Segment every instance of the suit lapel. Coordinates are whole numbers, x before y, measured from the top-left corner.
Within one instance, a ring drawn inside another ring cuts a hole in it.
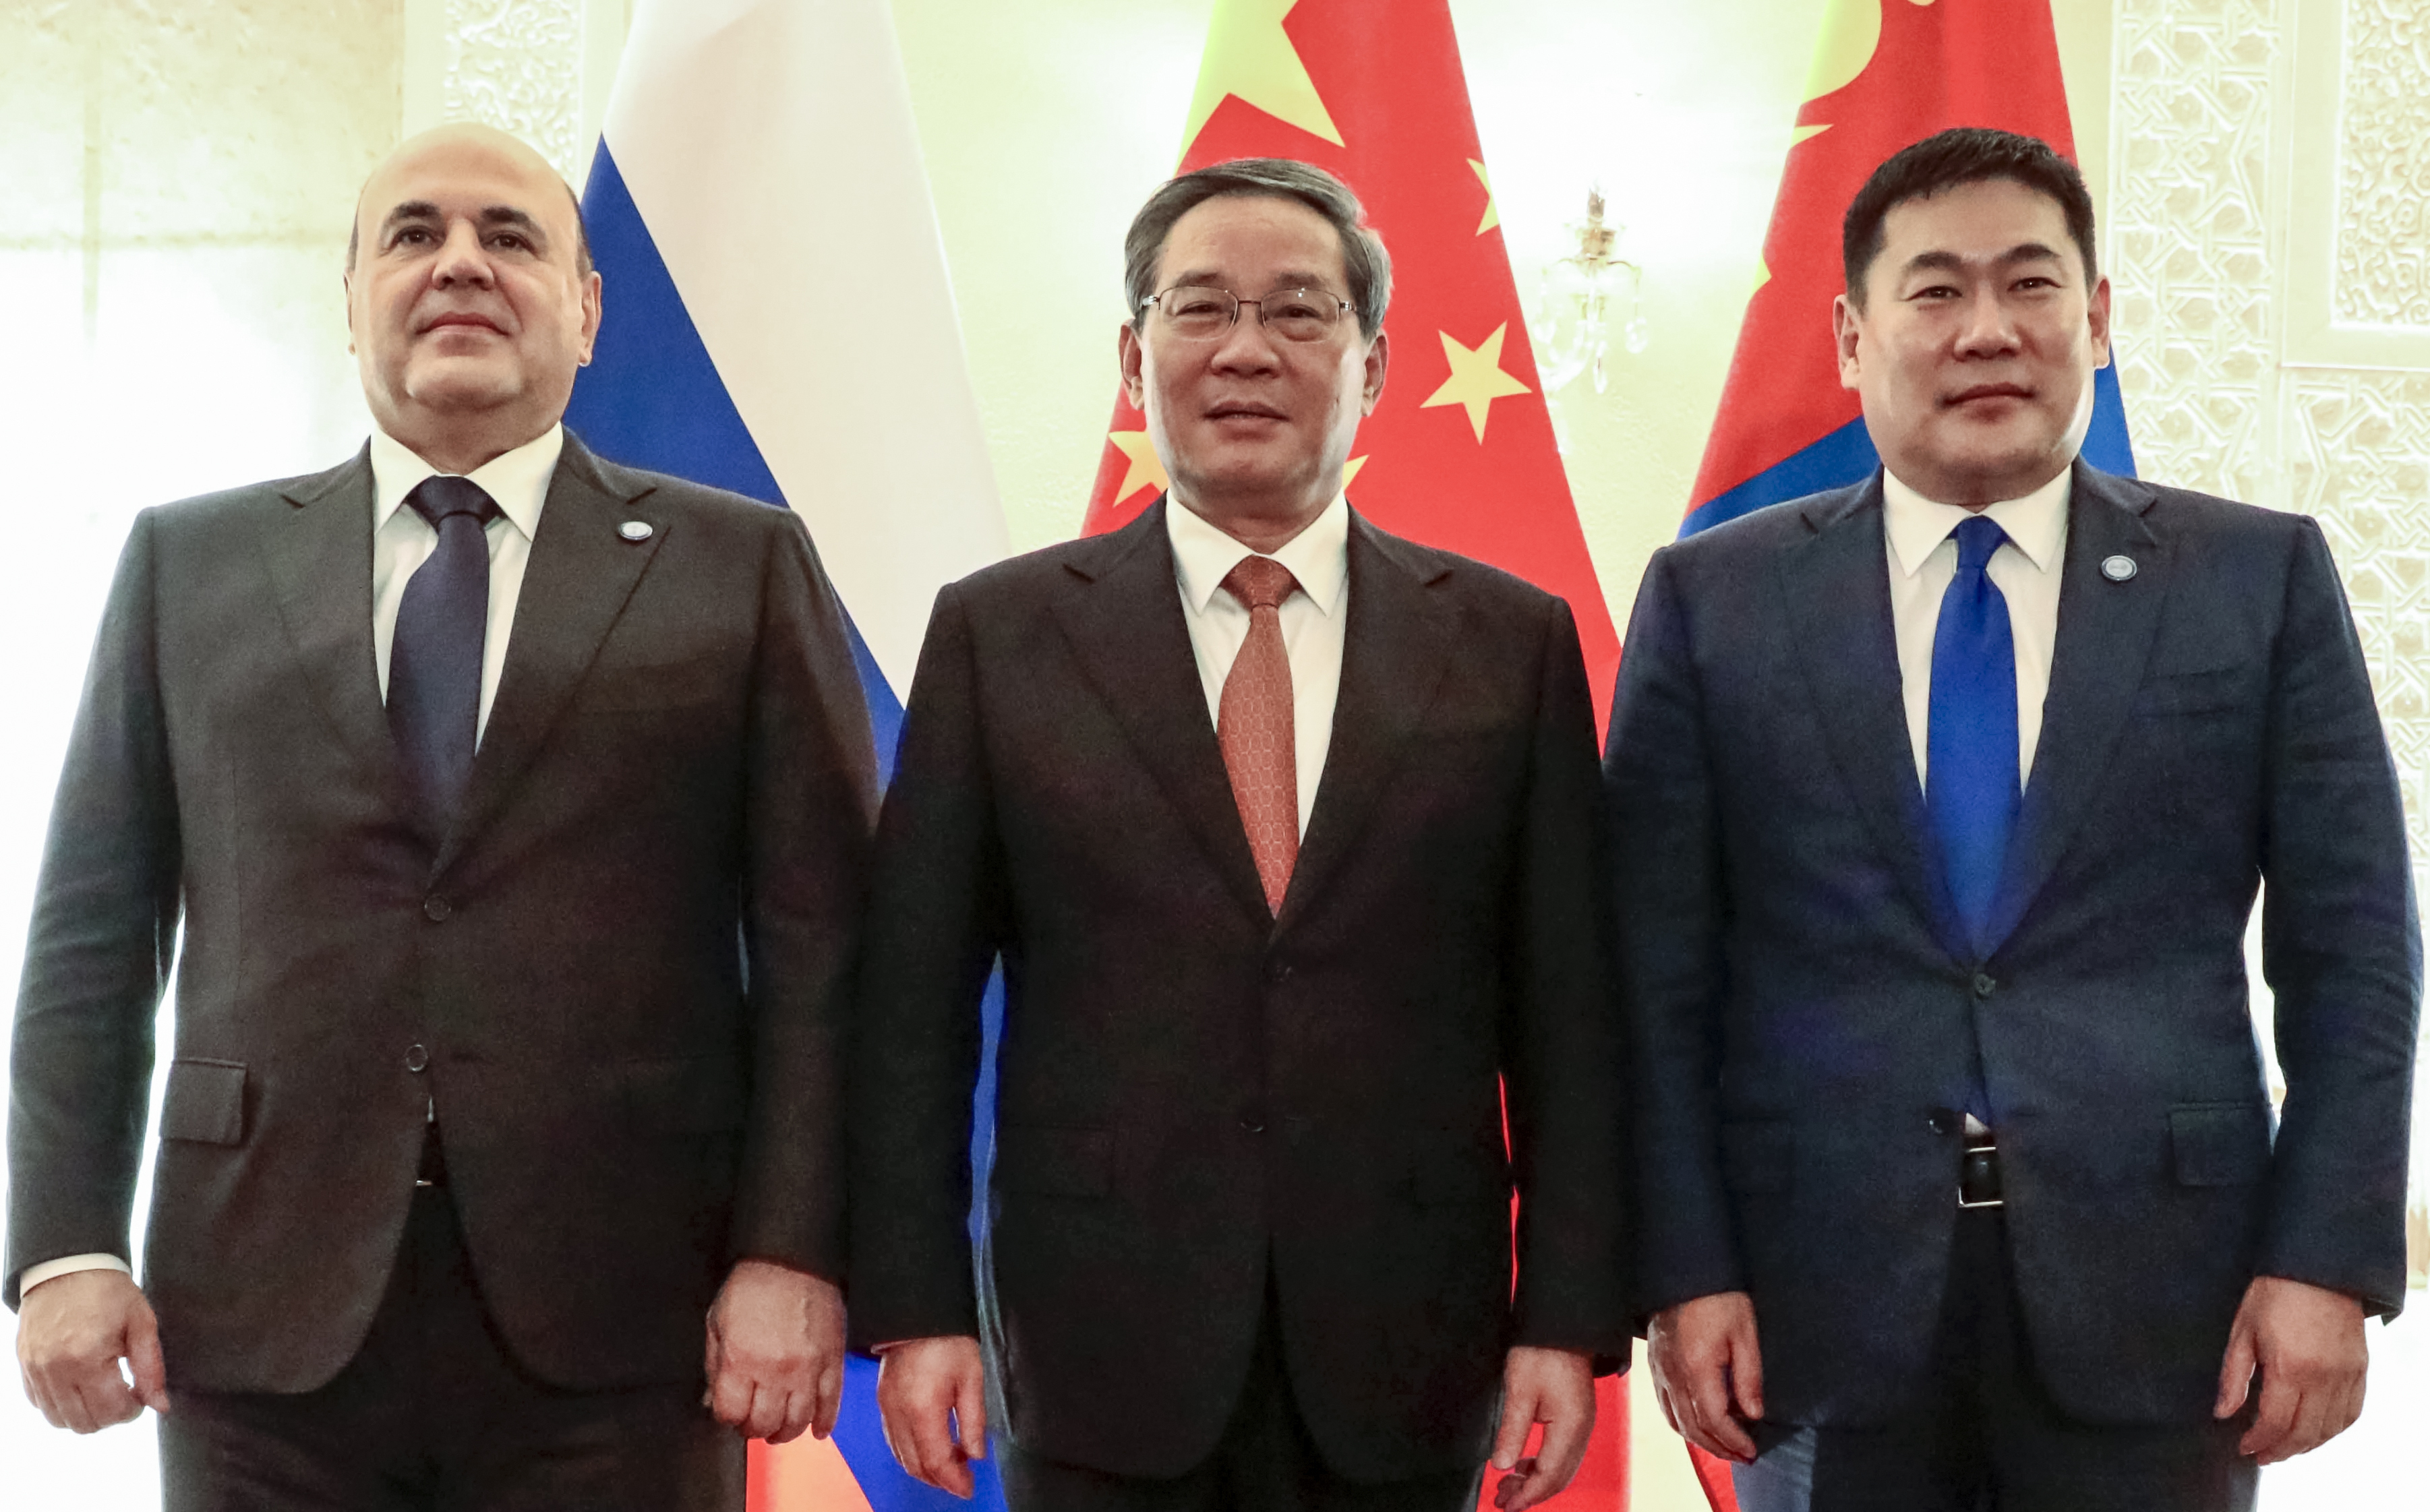
[[[280,616],[301,660],[312,695],[345,744],[391,800],[402,805],[404,793],[381,695],[373,637],[371,585],[373,480],[367,447],[348,462],[329,472],[298,481],[281,491],[289,507],[268,519],[263,544]]]
[[[1261,919],[1268,909],[1213,729],[1182,608],[1163,513],[1169,506],[1161,499],[1130,525],[1065,561],[1070,580],[1053,601],[1053,611],[1092,685],[1123,730],[1138,758],[1147,768],[1238,900]]]
[[[1829,751],[1884,853],[1935,934],[1956,958],[1968,958],[1930,835],[1906,722],[1890,605],[1880,474],[1865,485],[1819,499],[1806,508],[1815,537],[1782,553],[1778,572],[1785,604]]]
[[[501,678],[472,769],[458,819],[441,847],[432,874],[443,871],[493,817],[536,753],[674,525],[668,515],[653,507],[646,482],[612,480],[570,433],[553,476],[524,573]],[[622,539],[616,527],[628,519],[651,525],[650,535],[639,543]]]
[[[2009,935],[2051,875],[2109,765],[2136,690],[2143,679],[2169,583],[2170,556],[2142,517],[2154,499],[2149,490],[2132,480],[2114,478],[2077,463],[2073,481],[2053,665],[2037,750],[1993,907],[1988,937],[1994,951]],[[2135,563],[2135,573],[2122,582],[2110,580],[2101,570],[2105,559],[2122,556]]]
[[[1394,771],[1445,673],[1454,633],[1452,611],[1429,588],[1450,574],[1448,566],[1414,557],[1354,511],[1348,540],[1348,616],[1336,712],[1318,792],[1278,924],[1288,924],[1343,862]]]

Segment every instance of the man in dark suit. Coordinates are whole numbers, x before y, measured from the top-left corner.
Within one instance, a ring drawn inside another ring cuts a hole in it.
[[[1883,164],[1848,210],[1838,350],[1885,468],[1866,484],[1780,506],[1664,549],[1649,566],[1628,639],[1606,760],[1619,852],[1623,978],[1638,1061],[1641,1294],[1664,1409],[1690,1440],[1734,1459],[1744,1508],[2203,1508],[2251,1505],[2258,1465],[2313,1448],[2355,1419],[2363,1393],[2365,1316],[2401,1306],[2406,1117],[2420,963],[2399,794],[2360,650],[2323,538],[2312,521],[2102,474],[2074,460],[2107,346],[2109,290],[2096,275],[2090,202],[2073,167],[2031,138],[1965,129],[1920,142]],[[2287,1094],[2275,1119],[2250,1021],[2242,939],[2263,882],[2263,948]]]
[[[1569,1481],[1592,1421],[1591,1361],[1626,1344],[1619,1234],[1619,1031],[1608,990],[1590,701],[1567,606],[1492,569],[1385,535],[1341,499],[1342,463],[1385,379],[1389,263],[1346,188],[1307,165],[1264,158],[1223,164],[1165,184],[1130,228],[1123,374],[1173,480],[1172,492],[1124,530],[1016,558],[944,590],[917,671],[881,834],[853,1074],[855,1337],[884,1351],[879,1398],[891,1445],[913,1475],[965,1494],[984,1439],[983,1329],[1009,1419],[1003,1476],[1016,1508],[1440,1508],[1472,1505],[1490,1444],[1506,1506],[1531,1505]],[[967,1158],[982,988],[1000,955],[1006,983],[990,1247],[974,1298]],[[1515,1294],[1509,1204],[1520,1193]],[[1541,1454],[1519,1457],[1540,1420]]]
[[[123,556],[66,763],[34,914],[12,1051],[8,1288],[29,1394],[54,1421],[84,1433],[157,1407],[170,1508],[739,1508],[743,1435],[785,1437],[832,1421],[841,1365],[841,1033],[874,800],[871,741],[840,609],[798,519],[742,499],[598,460],[558,424],[602,310],[572,194],[535,152],[498,132],[457,126],[408,141],[364,187],[347,274],[349,325],[376,429],[364,454],[330,472],[147,510]],[[158,1002],[174,955],[179,990],[141,1290],[128,1274],[128,1234]]]

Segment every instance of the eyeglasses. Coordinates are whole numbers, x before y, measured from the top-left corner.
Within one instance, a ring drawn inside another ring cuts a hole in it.
[[[1177,286],[1142,301],[1142,307],[1154,307],[1161,326],[1182,341],[1220,340],[1236,323],[1242,306],[1255,306],[1264,328],[1288,341],[1309,343],[1328,338],[1353,305],[1326,290],[1307,288],[1276,291],[1260,299],[1241,299],[1225,289],[1205,286]]]

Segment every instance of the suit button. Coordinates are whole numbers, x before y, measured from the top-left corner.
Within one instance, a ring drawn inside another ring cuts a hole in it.
[[[1973,995],[1979,1000],[1989,999],[1992,996],[1998,985],[1995,979],[1987,973],[1977,972],[1973,978],[1972,985]]]
[[[405,1063],[410,1072],[419,1073],[424,1071],[428,1063],[428,1053],[424,1045],[416,1043],[411,1045],[406,1053]]]
[[[1266,975],[1269,983],[1278,985],[1288,980],[1292,975],[1292,968],[1287,960],[1279,959],[1269,960],[1266,970]]]
[[[1929,1114],[1926,1122],[1931,1132],[1937,1135],[1945,1136],[1951,1134],[1956,1127],[1956,1117],[1948,1111],[1936,1109]]]
[[[434,922],[447,921],[452,915],[452,906],[444,898],[434,895],[426,898],[423,906],[423,911],[427,919]]]

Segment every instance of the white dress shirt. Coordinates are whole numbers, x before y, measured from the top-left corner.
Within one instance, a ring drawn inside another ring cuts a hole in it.
[[[1279,606],[1280,624],[1291,675],[1299,828],[1304,839],[1328,752],[1343,659],[1347,608],[1347,539],[1349,515],[1346,498],[1339,495],[1316,520],[1271,556],[1289,569],[1299,587]],[[1220,586],[1239,562],[1256,552],[1175,502],[1167,506],[1166,518],[1185,618],[1212,723],[1219,717],[1223,688],[1249,631],[1250,612]]]
[[[505,661],[508,642],[531,543],[564,440],[561,424],[465,475],[481,487],[499,507],[501,517],[487,525],[491,577],[476,739],[485,729]],[[374,488],[372,573],[374,640],[377,678],[384,703],[394,628],[405,584],[436,549],[438,533],[418,512],[404,507],[407,494],[439,470],[375,427],[369,441]],[[127,1263],[112,1254],[88,1254],[61,1257],[28,1267],[22,1275],[21,1293],[55,1276],[91,1270],[112,1270],[130,1274]]]
[[[2038,747],[2055,646],[2072,481],[2071,469],[2024,497],[1992,504],[1983,512],[2002,526],[2008,539],[1993,553],[1986,572],[2007,604],[2016,664],[2021,786],[2028,779]],[[1928,500],[1886,470],[1884,483],[1889,579],[1906,717],[1919,784],[1926,777],[1933,649],[1941,602],[1956,570],[1956,545],[1951,534],[1971,511]]]

